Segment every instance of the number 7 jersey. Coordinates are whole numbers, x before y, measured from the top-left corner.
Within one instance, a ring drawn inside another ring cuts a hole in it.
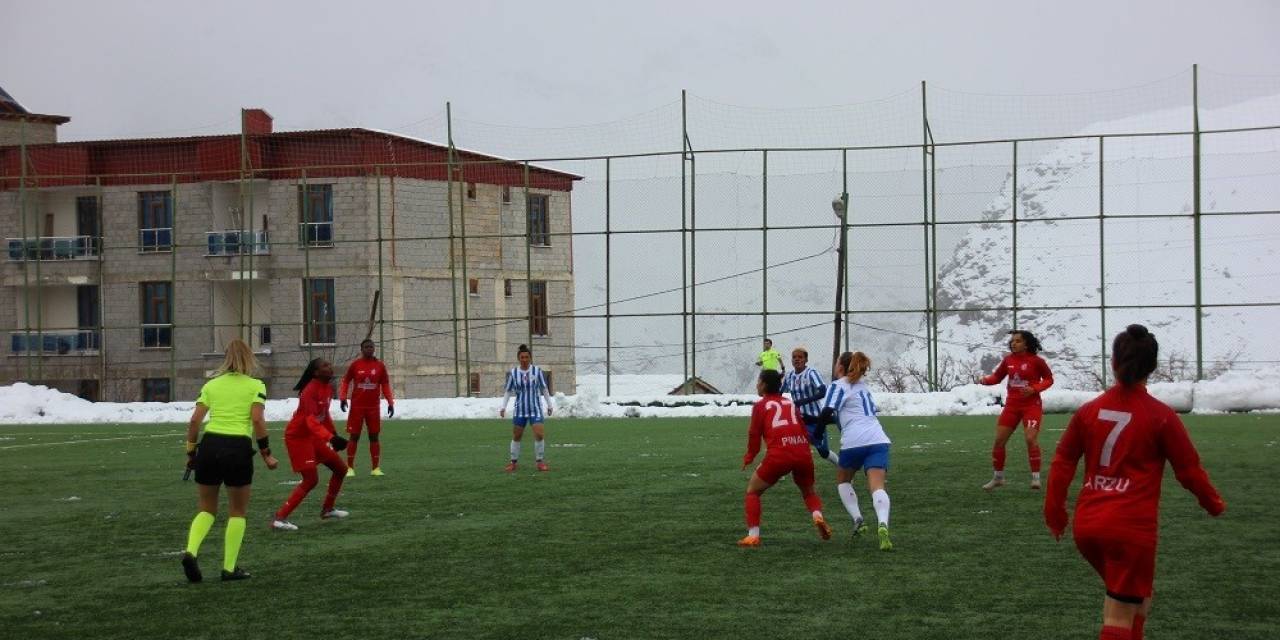
[[[1052,529],[1061,530],[1066,524],[1065,501],[1079,458],[1085,457],[1085,478],[1077,500],[1074,528],[1078,532],[1084,530],[1155,543],[1158,527],[1158,510],[1165,460],[1169,461],[1179,482],[1198,499],[1201,506],[1214,516],[1226,507],[1201,465],[1199,456],[1184,426],[1174,411],[1150,395],[1143,386],[1128,388],[1117,385],[1081,407],[1074,415],[1056,449],[1045,499],[1045,518]]]

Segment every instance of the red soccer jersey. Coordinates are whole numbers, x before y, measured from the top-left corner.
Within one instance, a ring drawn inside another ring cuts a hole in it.
[[[1058,446],[1052,463],[1044,507],[1045,522],[1056,533],[1062,533],[1067,523],[1065,501],[1080,457],[1085,456],[1085,479],[1077,499],[1074,525],[1076,532],[1086,531],[1155,544],[1158,526],[1158,508],[1165,461],[1170,461],[1179,483],[1197,497],[1201,506],[1213,516],[1225,510],[1225,505],[1201,465],[1198,454],[1177,414],[1148,393],[1144,386],[1126,387],[1117,385],[1081,407],[1072,418]]]
[[[1052,373],[1046,361],[1037,355],[1026,352],[1008,354],[992,374],[981,379],[983,385],[995,385],[1008,376],[1006,406],[1013,407],[1022,407],[1039,404],[1040,400],[1039,394],[1053,385]],[[1022,391],[1028,387],[1037,393],[1025,397]]]
[[[378,407],[380,400],[379,392],[390,402],[394,402],[387,372],[383,362],[376,358],[356,358],[349,366],[339,386],[339,401],[348,400],[348,384],[354,387],[350,397],[352,407]]]
[[[748,448],[743,460],[744,465],[750,464],[758,454],[762,440],[766,442],[767,449],[766,457],[777,455],[801,457],[808,460],[810,454],[806,430],[793,403],[781,394],[763,396],[753,407],[748,437]]]
[[[329,414],[329,409],[332,397],[332,389],[328,382],[313,379],[304,388],[300,394],[298,406],[285,429],[284,436],[291,439],[310,436],[322,442],[327,442],[336,432]]]

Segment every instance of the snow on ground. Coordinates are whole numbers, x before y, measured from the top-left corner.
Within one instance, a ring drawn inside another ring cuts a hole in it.
[[[605,397],[603,376],[582,376],[577,396],[556,395],[554,417],[648,417],[749,416],[754,395],[714,395],[670,396],[665,394],[680,383],[679,375],[617,375],[613,381],[614,395]],[[17,383],[0,388],[0,424],[186,423],[193,408],[193,402],[155,403],[93,403],[46,387]],[[1273,411],[1280,409],[1280,367],[1258,371],[1230,372],[1214,380],[1199,382],[1156,383],[1149,386],[1151,393],[1180,412]],[[874,397],[882,415],[997,415],[1003,388],[968,385],[946,392],[922,393],[877,393]],[[396,419],[460,419],[497,418],[501,398],[439,398],[435,399],[399,399],[396,404]],[[1052,389],[1043,394],[1045,409],[1051,413],[1070,412],[1098,394],[1094,392]],[[287,421],[298,404],[295,398],[267,401],[266,418],[272,421]],[[336,420],[345,417],[334,402],[333,415]]]

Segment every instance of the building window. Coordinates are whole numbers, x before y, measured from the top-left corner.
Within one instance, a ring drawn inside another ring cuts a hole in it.
[[[529,286],[530,334],[537,336],[548,336],[546,281],[530,281]]]
[[[478,396],[481,392],[481,379],[479,373],[471,373],[469,379],[469,393],[473,396]]]
[[[172,346],[173,307],[173,282],[142,282],[140,286],[142,341],[142,348],[168,348]]]
[[[272,327],[265,325],[260,327],[260,345],[270,345],[272,340]]]
[[[139,192],[139,252],[145,253],[156,252],[167,252],[172,250],[173,216],[172,195],[170,191]]]
[[[512,279],[504,279],[503,292],[504,290],[504,297],[508,298],[512,297]]]
[[[503,185],[501,192],[502,204],[510,204],[512,200],[512,191],[511,186],[507,185]]]
[[[475,200],[477,197],[477,188],[476,183],[472,182],[468,182],[466,185],[466,196],[468,200]]]
[[[475,278],[470,278],[468,284],[469,290],[469,294],[473,296],[479,296],[479,280]]]
[[[316,184],[314,185],[299,185],[298,190],[300,243],[309,247],[333,247],[333,224],[334,218],[332,184]]]
[[[550,235],[548,209],[548,195],[529,195],[527,202],[529,244],[543,246],[550,246]]]
[[[336,344],[335,280],[331,278],[303,279],[304,301],[304,327],[303,344]]]
[[[142,381],[142,402],[171,402],[170,378],[144,378]]]

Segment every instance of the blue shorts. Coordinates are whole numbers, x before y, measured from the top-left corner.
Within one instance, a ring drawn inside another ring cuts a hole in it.
[[[838,466],[843,469],[851,469],[855,470],[880,468],[887,471],[889,467],[889,457],[890,445],[885,443],[845,449],[839,451],[839,459]]]
[[[519,428],[523,428],[530,425],[541,424],[545,421],[542,417],[513,417],[512,422],[515,427]]]

